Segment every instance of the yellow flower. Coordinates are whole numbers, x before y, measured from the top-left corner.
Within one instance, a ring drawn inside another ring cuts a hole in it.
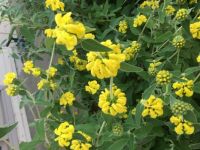
[[[48,80],[44,79],[41,79],[39,83],[37,85],[38,90],[40,90],[44,88],[44,85],[45,87],[48,83]]]
[[[92,141],[92,137],[81,131],[78,131],[78,133],[82,135],[87,141],[87,142],[91,142]]]
[[[193,125],[192,123],[188,121],[183,119],[183,117],[179,116],[171,116],[170,121],[171,123],[175,125],[174,131],[179,135],[184,134],[190,135],[194,133],[194,129],[195,130]]]
[[[96,80],[92,80],[94,81],[89,81],[87,86],[85,86],[85,91],[86,91],[92,94],[93,95],[99,90],[100,86],[97,82]]]
[[[156,9],[159,8],[159,0],[147,0],[143,2],[140,6],[140,8],[151,7],[152,9]]]
[[[165,70],[162,70],[158,72],[156,76],[156,81],[158,85],[164,85],[170,83],[171,78],[172,76],[169,71]]]
[[[121,21],[119,22],[119,26],[118,31],[122,33],[126,33],[127,31],[128,26],[126,20]]]
[[[185,80],[184,82],[177,82],[173,83],[173,88],[176,92],[175,91],[176,95],[178,95],[179,97],[183,97],[185,95],[187,97],[191,97],[193,94],[193,84],[194,84],[193,80],[189,80],[185,78],[181,78]]]
[[[99,96],[99,99],[98,106],[102,109],[103,113],[108,114],[114,116],[116,116],[118,114],[122,114],[127,112],[126,103],[127,99],[126,98],[125,93],[124,93],[119,89],[115,86],[113,86],[112,91],[112,93],[106,88],[104,91],[103,90]],[[111,94],[113,93],[113,95]]]
[[[28,74],[30,74],[32,69],[33,69],[34,66],[33,61],[26,61],[24,64],[23,71]]]
[[[40,76],[41,72],[41,69],[39,68],[32,68],[31,72],[32,70],[32,75],[36,77]]]
[[[199,64],[200,62],[200,55],[198,55],[196,59]]]
[[[133,27],[138,27],[145,23],[146,23],[147,19],[146,16],[142,15],[138,15],[134,20],[133,23]]]
[[[69,33],[74,34],[79,38],[83,38],[85,35],[85,28],[83,24],[79,22],[76,22],[72,24],[67,24],[66,27],[66,31]]]
[[[148,71],[149,74],[151,75],[155,75],[156,74],[158,70],[158,66],[162,65],[161,64],[161,62],[159,61],[153,60],[153,62],[149,64]]]
[[[54,67],[50,67],[47,71],[46,69],[47,76],[52,77],[54,77],[56,75],[57,69]]]
[[[63,65],[64,65],[65,62],[63,58],[61,57],[59,57],[58,60],[58,64]]]
[[[163,115],[163,103],[162,99],[158,98],[157,98],[153,95],[151,95],[148,99],[144,101],[143,106],[144,104],[144,109],[142,113],[142,116],[145,117],[149,115],[152,118],[156,118]]]
[[[59,10],[57,9],[62,9],[60,10],[64,11],[64,3],[59,0],[46,0],[45,3],[46,7],[49,8],[50,8],[54,11]]]
[[[166,14],[170,16],[171,15],[173,15],[176,10],[175,9],[172,5],[167,5],[167,7],[165,9]]]
[[[91,75],[100,79],[108,78],[116,76],[120,67],[120,63],[124,61],[125,59],[125,55],[123,54],[121,54],[120,45],[112,44],[113,43],[109,40],[106,41],[101,43],[102,44],[112,49],[112,51],[108,52],[91,52],[87,53],[87,57],[88,63],[86,66],[87,70],[90,71],[91,71]]]
[[[186,9],[182,8],[183,9],[178,10],[175,17],[177,20],[184,20],[188,17],[189,13],[190,12]]]
[[[55,16],[55,20],[57,27],[62,28],[66,28],[66,25],[69,24],[73,23],[73,18],[71,17],[72,13],[71,12],[67,12],[66,14],[62,16],[62,14],[61,13],[57,13]]]
[[[141,44],[139,42],[135,41],[134,40],[131,44],[131,46],[126,48],[123,52],[123,53],[125,56],[127,61],[134,57],[136,53],[140,50],[141,46]]]
[[[69,124],[66,120],[66,122],[60,124],[59,127],[54,130],[54,133],[59,137],[55,138],[55,141],[58,141],[59,146],[64,147],[68,147],[70,144],[70,142],[73,136],[74,132],[74,130],[75,130],[73,125]]]
[[[6,92],[8,96],[15,96],[16,95],[17,87],[16,85],[11,84],[7,86],[9,87],[6,88]]]
[[[173,46],[180,49],[180,48],[184,47],[186,42],[184,38],[182,37],[184,36],[179,35],[175,37],[174,38],[172,42]]]
[[[95,35],[91,33],[86,33],[88,34],[85,34],[84,38],[87,39],[95,39]]]
[[[52,38],[50,37],[54,37],[54,30],[49,28],[50,29],[45,29],[44,33],[45,33],[47,37]]]
[[[50,88],[54,91],[57,87],[57,84],[52,80],[50,80],[49,83]]]
[[[72,105],[74,100],[75,100],[74,94],[70,92],[65,92],[67,93],[64,93],[61,97],[59,101],[60,101],[60,105],[64,105],[65,108],[66,106],[67,105],[71,106]]]
[[[5,85],[9,85],[13,83],[13,82],[16,78],[17,77],[16,73],[12,72],[8,72],[10,73],[5,74],[4,79],[4,81],[3,81]]]
[[[89,150],[92,146],[92,145],[88,143],[84,143],[79,140],[72,140],[70,148],[72,150]]]
[[[191,33],[193,38],[198,39],[200,39],[200,21],[190,24],[190,33]]]

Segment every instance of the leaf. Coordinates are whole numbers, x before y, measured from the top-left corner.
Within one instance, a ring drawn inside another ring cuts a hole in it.
[[[84,50],[89,51],[103,52],[107,52],[113,50],[101,44],[97,41],[92,39],[86,39],[82,41],[81,40],[81,45]]]
[[[51,50],[53,47],[54,43],[54,39],[50,38],[46,38],[45,41],[45,46],[46,48]]]
[[[138,103],[136,107],[136,111],[135,118],[136,128],[140,128],[141,120],[142,116],[143,106],[142,104]]]
[[[184,115],[184,119],[186,119],[188,121],[195,123],[197,123],[197,118],[194,112],[190,111],[189,112],[188,111],[186,115]]]
[[[122,150],[126,145],[128,141],[127,137],[126,139],[121,139],[116,141],[110,146],[109,146],[107,150]]]
[[[200,149],[200,143],[196,143],[194,144],[190,144],[189,146],[192,150],[196,150]]]
[[[145,99],[149,98],[149,97],[154,91],[156,87],[156,84],[151,85],[149,88],[146,89],[142,95],[143,98]]]
[[[186,76],[187,76],[195,72],[200,71],[200,66],[195,67],[187,68],[184,72]]]
[[[122,62],[121,65],[120,70],[124,72],[139,72],[143,71],[143,69],[139,67],[129,64],[125,62]]]
[[[4,136],[14,129],[17,125],[17,123],[16,123],[12,125],[7,127],[0,127],[0,138],[4,137]]]
[[[162,34],[155,39],[156,43],[161,43],[167,41],[165,40],[169,40],[173,35],[172,32],[168,31],[166,32],[163,34]]]

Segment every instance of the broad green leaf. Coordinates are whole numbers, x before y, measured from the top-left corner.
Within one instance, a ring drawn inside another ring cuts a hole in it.
[[[101,44],[97,41],[92,39],[86,39],[82,41],[81,40],[81,45],[84,50],[89,51],[104,52],[112,51],[111,50],[111,49]]]
[[[55,39],[50,38],[46,38],[45,41],[45,46],[48,50],[49,48],[49,52],[53,47],[55,41],[53,40]]]
[[[199,150],[200,148],[200,143],[196,143],[194,144],[190,144],[189,147],[193,150]]]
[[[128,139],[126,138],[122,139],[116,141],[111,145],[109,146],[107,150],[123,150],[123,149],[126,145],[128,143]]]
[[[129,64],[125,62],[122,62],[121,65],[120,70],[124,72],[139,72],[143,71],[143,69],[139,67]]]
[[[168,40],[173,36],[172,32],[168,31],[166,32],[163,34],[162,34],[155,39],[156,44],[157,43],[161,43],[164,42]]]
[[[141,124],[142,113],[143,109],[143,105],[140,103],[138,103],[136,107],[136,111],[135,118],[136,128],[139,128]]]
[[[0,127],[0,138],[4,137],[4,136],[14,129],[17,125],[17,123],[16,123],[12,125],[7,127]]]
[[[187,76],[195,72],[200,71],[200,66],[195,67],[187,68],[184,72],[186,76]]]
[[[184,115],[184,119],[185,119],[191,122],[196,123],[197,123],[197,118],[194,112],[190,111],[189,112],[188,111],[186,115]]]
[[[20,150],[28,150],[26,149],[31,150],[35,150],[37,145],[41,143],[42,141],[37,140],[37,141],[28,142],[24,142],[20,143]]]
[[[153,93],[156,87],[156,84],[152,84],[149,88],[146,89],[142,95],[143,98],[146,99]]]

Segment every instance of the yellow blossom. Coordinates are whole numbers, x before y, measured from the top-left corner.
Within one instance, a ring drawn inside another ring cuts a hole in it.
[[[189,80],[185,78],[181,78],[185,80],[186,81],[181,82],[177,82],[173,83],[173,88],[176,92],[175,91],[176,95],[178,95],[179,97],[183,97],[185,95],[187,97],[191,97],[193,94],[193,84],[194,84],[193,80]]]
[[[16,95],[17,87],[16,85],[10,84],[11,85],[7,85],[9,86],[5,89],[8,96],[15,96]]]
[[[32,73],[31,72],[34,67],[33,61],[26,61],[24,64],[23,71],[28,74]]]
[[[156,74],[158,70],[158,66],[162,65],[161,64],[161,62],[159,61],[153,60],[153,62],[149,64],[148,71],[149,74],[151,75],[155,75]]]
[[[165,70],[162,70],[158,72],[156,76],[156,80],[157,84],[162,85],[164,85],[170,83],[171,78],[172,76],[169,71]]]
[[[126,33],[127,31],[128,26],[126,20],[123,20],[119,22],[119,26],[118,31],[122,33]]]
[[[74,100],[75,100],[74,94],[71,92],[68,92],[64,93],[61,97],[59,101],[60,101],[60,105],[64,105],[65,108],[67,105],[71,106],[72,105]]]
[[[60,10],[64,11],[64,3],[59,0],[46,0],[45,3],[46,7],[49,8],[50,8],[54,11],[59,10],[57,9],[62,9]]]
[[[56,75],[57,69],[54,67],[50,67],[50,68],[46,70],[47,76],[52,77],[54,77]]]
[[[140,6],[140,8],[150,7],[150,8],[154,10],[155,9],[159,8],[159,0],[147,0],[143,2]]]
[[[72,150],[88,150],[93,146],[89,143],[85,143],[84,141],[84,143],[79,140],[75,140],[77,139],[73,140],[72,140],[70,148]]]
[[[40,76],[41,72],[41,69],[39,68],[32,68],[31,72],[32,70],[32,75],[36,77]]]
[[[200,21],[193,23],[190,24],[190,33],[191,33],[193,38],[198,39],[200,39]]]
[[[41,79],[37,85],[38,90],[40,90],[44,88],[44,85],[45,87],[48,83],[48,80],[44,79]]]
[[[184,20],[188,17],[189,13],[190,12],[186,9],[182,8],[183,9],[178,10],[175,17],[177,20]]]
[[[57,62],[59,63],[57,64],[64,65],[65,62],[63,58],[61,57],[59,57]]]
[[[124,61],[125,59],[125,55],[121,53],[120,46],[120,45],[113,44],[110,40],[107,40],[107,41],[100,43],[112,49],[112,51],[108,52],[91,52],[87,53],[87,57],[88,63],[86,66],[87,70],[90,71],[91,71],[91,75],[100,79],[114,77],[116,76],[120,67],[120,63]]]
[[[91,33],[86,33],[88,34],[85,34],[84,38],[87,39],[95,39],[95,35]]]
[[[66,122],[60,124],[59,127],[54,130],[54,132],[57,136],[57,138],[55,138],[55,141],[57,141],[59,145],[59,146],[64,147],[68,147],[70,144],[70,142],[73,136],[75,130],[73,125],[69,124],[66,120]]]
[[[93,95],[94,94],[99,90],[100,86],[97,82],[96,80],[92,80],[94,81],[89,81],[87,86],[85,86],[85,90]]]
[[[110,93],[111,91],[110,92],[107,88],[103,91],[101,93],[99,96],[99,99],[98,106],[102,109],[103,113],[108,114],[112,116],[116,116],[116,115],[125,113],[127,112],[126,103],[127,99],[126,98],[125,93],[124,93],[119,89],[115,86],[112,87],[112,88],[112,93]],[[114,94],[112,95],[110,94]]]
[[[10,73],[5,74],[4,79],[3,81],[5,85],[7,85],[12,84],[14,80],[15,80],[17,76],[16,73],[12,72],[8,72]]]
[[[123,53],[125,56],[127,61],[133,58],[138,51],[140,50],[141,46],[141,44],[139,42],[135,41],[134,40],[131,44],[131,46],[126,48],[123,52]]]
[[[78,131],[78,133],[82,135],[87,141],[87,142],[91,142],[92,141],[92,137],[85,133],[81,131]]]
[[[167,7],[165,9],[166,14],[169,15],[173,15],[176,10],[175,9],[172,5],[167,5]]]
[[[163,103],[162,99],[158,98],[157,98],[153,95],[151,95],[148,99],[144,101],[143,106],[144,104],[144,109],[142,113],[142,116],[145,117],[149,115],[152,118],[156,118],[163,115]]]
[[[142,15],[138,15],[134,20],[133,23],[133,27],[138,27],[145,23],[146,23],[147,19],[146,16]]]
[[[200,62],[200,55],[198,55],[196,59],[199,64]]]
[[[171,116],[170,121],[171,123],[175,125],[174,131],[179,135],[184,134],[190,135],[194,133],[194,129],[195,130],[193,125],[192,123],[188,121],[183,119],[183,117],[179,116]]]

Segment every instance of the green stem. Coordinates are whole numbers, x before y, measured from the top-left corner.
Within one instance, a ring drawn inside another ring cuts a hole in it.
[[[180,54],[180,49],[176,50],[178,51],[177,54],[176,65],[178,65]]]
[[[48,69],[52,66],[52,64],[55,52],[55,42],[54,42],[52,51],[50,60],[49,64]],[[47,81],[49,78],[49,74],[47,74]]]
[[[196,82],[200,76],[200,73],[199,73],[194,80],[194,82]]]
[[[99,139],[103,130],[104,126],[105,128],[106,122],[104,120],[100,128],[99,132],[97,136],[97,140],[96,145],[98,148],[99,144],[98,146],[99,142]]]
[[[113,77],[111,77],[110,80],[110,98],[112,101],[113,97]]]
[[[12,144],[6,140],[3,139],[2,141],[8,146],[10,150],[17,150],[13,147],[15,146],[10,145]]]

